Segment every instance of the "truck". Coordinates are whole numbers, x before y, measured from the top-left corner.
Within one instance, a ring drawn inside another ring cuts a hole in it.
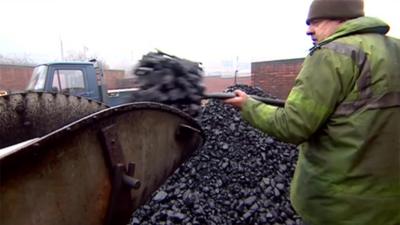
[[[27,87],[27,91],[36,92],[48,92],[59,93],[83,97],[104,103],[108,106],[114,106],[134,101],[138,89],[137,87],[109,90],[104,80],[104,75],[102,66],[100,62],[94,59],[93,59],[88,62],[53,62],[39,65],[34,68],[31,78]]]

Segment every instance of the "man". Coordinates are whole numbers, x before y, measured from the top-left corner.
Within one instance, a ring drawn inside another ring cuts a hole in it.
[[[314,0],[311,4],[307,21],[309,27],[307,33],[312,39],[315,45],[307,57],[283,108],[266,105],[251,98],[241,91],[236,91],[236,97],[224,101],[241,109],[243,117],[255,127],[284,141],[301,145],[297,164],[291,188],[291,200],[295,209],[307,225],[400,225],[400,40],[385,36],[389,29],[389,25],[378,19],[364,16],[362,0]]]

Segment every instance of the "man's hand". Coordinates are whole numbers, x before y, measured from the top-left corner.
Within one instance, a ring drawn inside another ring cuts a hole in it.
[[[224,104],[225,103],[232,105],[241,109],[242,107],[248,99],[248,95],[244,92],[240,90],[235,90],[234,92],[236,96],[235,97],[224,100]]]

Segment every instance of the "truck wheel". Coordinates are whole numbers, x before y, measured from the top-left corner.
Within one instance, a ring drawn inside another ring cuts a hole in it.
[[[84,98],[73,96],[53,93],[37,92],[29,92],[25,93],[16,93],[4,96],[0,96],[0,149],[23,141],[42,136],[78,119],[103,109],[108,108],[104,104]]]

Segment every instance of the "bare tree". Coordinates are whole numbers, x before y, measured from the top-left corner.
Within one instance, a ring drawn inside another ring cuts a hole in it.
[[[110,68],[108,64],[107,64],[105,60],[99,57],[95,54],[88,54],[88,49],[87,47],[83,47],[85,48],[81,51],[68,51],[67,55],[64,57],[64,61],[69,61],[73,62],[77,61],[82,62],[86,62],[92,59],[96,59],[97,61],[101,62],[103,69],[108,69]]]
[[[37,64],[27,55],[26,54],[23,56],[22,57],[20,56],[7,57],[0,54],[0,64],[20,65],[31,66]]]

